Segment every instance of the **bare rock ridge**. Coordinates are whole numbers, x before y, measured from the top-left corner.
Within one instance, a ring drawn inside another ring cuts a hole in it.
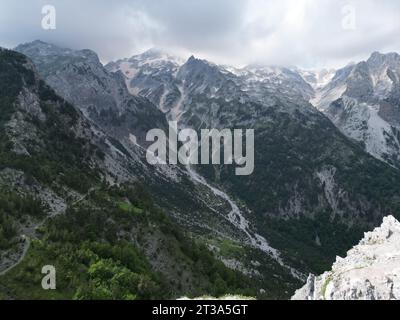
[[[346,258],[337,257],[336,261],[333,265],[332,270],[317,277],[310,275],[305,286],[298,290],[292,298],[292,300],[395,300],[400,299],[400,223],[392,216],[384,218],[383,223],[380,227],[371,232],[365,233],[365,236],[358,245],[349,251]]]

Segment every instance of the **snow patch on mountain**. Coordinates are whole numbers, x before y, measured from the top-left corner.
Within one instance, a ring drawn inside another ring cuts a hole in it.
[[[185,60],[179,57],[166,52],[160,49],[153,48],[141,54],[133,56],[130,58],[123,59],[107,64],[106,67],[110,72],[122,72],[124,76],[129,92],[134,95],[138,95],[143,91],[145,92],[144,96],[147,96],[151,93],[147,92],[153,87],[158,91],[163,83],[165,74],[171,74],[176,75],[179,67],[184,64]],[[163,99],[165,100],[166,96],[169,92],[165,90],[166,85],[163,89]],[[154,81],[155,77],[160,81]]]
[[[307,70],[297,69],[298,68],[294,69],[302,76],[304,80],[308,83],[316,90],[320,89],[326,86],[333,78],[335,76],[336,70],[332,69],[325,69],[314,71],[316,70]]]
[[[343,85],[336,87],[331,90],[318,89],[315,92],[314,98],[310,99],[310,103],[314,106],[319,110],[323,112],[330,106],[330,104],[342,97],[345,92],[346,92],[347,88],[347,87],[344,83]]]

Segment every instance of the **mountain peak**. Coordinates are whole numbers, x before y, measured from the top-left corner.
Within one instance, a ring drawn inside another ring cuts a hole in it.
[[[187,61],[179,70],[177,77],[181,79],[188,76],[192,77],[196,77],[196,75],[200,75],[204,79],[208,79],[208,81],[212,82],[221,77],[221,72],[219,68],[215,65],[211,63],[206,60],[198,59],[192,55]]]
[[[384,54],[379,52],[373,52],[370,57],[367,61],[368,64],[374,64],[372,65],[380,64],[384,62],[388,62],[390,63],[394,61],[400,61],[400,56],[398,53],[394,52],[392,52]]]
[[[378,51],[374,51],[371,55],[370,58],[378,58],[384,56],[384,54],[383,54]]]
[[[87,59],[96,64],[100,64],[100,60],[98,56],[94,51],[89,49],[75,50],[58,46],[54,44],[45,42],[41,40],[37,40],[30,42],[19,45],[13,50],[20,52],[30,57],[40,57],[44,59],[48,59],[50,58],[58,60],[61,56],[65,56],[77,58],[82,58]]]
[[[135,55],[128,59],[124,59],[119,61],[127,61],[132,62],[139,61],[143,64],[153,63],[168,62],[172,63],[176,65],[181,65],[185,62],[184,61],[181,57],[174,54],[164,49],[156,47],[154,47],[140,54]]]
[[[197,58],[193,55],[191,55],[187,61],[186,64],[187,65],[202,67],[210,67],[212,68],[217,67],[216,65],[204,59],[201,59]]]
[[[43,45],[49,45],[49,43],[47,43],[39,39],[37,39],[31,42],[32,44]]]
[[[35,40],[31,42],[27,42],[19,45],[14,49],[17,51],[25,50],[29,48],[30,49],[42,50],[47,49],[45,50],[53,49],[53,50],[57,48],[59,48],[58,47],[52,44],[45,42],[41,40]]]
[[[153,47],[142,53],[141,56],[146,57],[160,57],[164,55],[168,55],[170,53],[168,53],[164,50],[160,48],[154,47]]]
[[[210,67],[214,66],[214,64],[208,61],[203,59],[197,58],[193,55],[192,54],[186,62],[187,65],[200,66],[204,66]]]

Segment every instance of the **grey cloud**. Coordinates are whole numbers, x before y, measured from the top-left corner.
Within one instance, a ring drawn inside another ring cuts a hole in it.
[[[400,1],[396,0],[218,0],[121,0],[117,1],[101,0],[47,0],[15,1],[0,0],[0,45],[11,47],[23,42],[40,39],[68,47],[93,49],[106,61],[128,56],[154,46],[169,48],[173,50],[181,49],[222,63],[245,64],[255,62],[271,64],[286,64],[310,67],[325,65],[339,65],[354,60],[366,58],[372,51],[400,51]],[[57,31],[45,31],[41,29],[41,7],[46,4],[53,4],[57,10]],[[342,10],[345,5],[352,5],[356,10],[356,30],[344,30],[342,26],[343,14]]]

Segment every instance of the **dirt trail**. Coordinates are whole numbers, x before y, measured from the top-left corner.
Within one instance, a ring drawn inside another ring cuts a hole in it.
[[[15,263],[8,267],[4,270],[0,272],[0,276],[4,275],[20,264],[24,259],[29,249],[31,244],[31,240],[29,236],[23,235],[22,235],[22,236],[25,241],[23,251],[21,255]],[[49,218],[62,213],[60,212],[51,214],[39,223],[25,230],[26,233],[32,235],[33,238],[36,238],[35,234],[37,229],[41,227],[48,219]],[[83,195],[73,202],[72,202],[70,206],[73,206],[81,202],[87,198],[90,194],[96,190],[98,189],[96,188],[92,188],[88,190],[88,192],[84,195]]]
[[[23,236],[25,240],[24,247],[22,254],[18,260],[14,264],[10,266],[6,269],[0,272],[0,276],[2,276],[4,275],[20,264],[24,259],[30,247],[31,241],[28,237]]]

